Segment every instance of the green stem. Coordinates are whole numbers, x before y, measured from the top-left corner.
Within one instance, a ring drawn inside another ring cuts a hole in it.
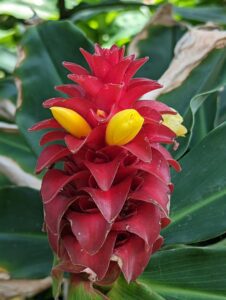
[[[63,0],[58,0],[57,7],[58,5],[59,13],[59,17],[60,19],[64,19],[67,18],[67,10],[65,6],[65,1]]]

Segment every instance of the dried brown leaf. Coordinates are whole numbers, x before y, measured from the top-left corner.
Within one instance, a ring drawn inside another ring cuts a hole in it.
[[[0,300],[7,299],[21,300],[26,298],[28,297],[32,297],[47,289],[52,286],[51,285],[52,281],[50,277],[49,277],[39,280],[0,280]]]
[[[134,54],[139,55],[139,50],[137,46],[140,41],[146,39],[148,35],[149,28],[153,26],[159,25],[168,26],[174,26],[181,23],[174,20],[173,17],[173,9],[171,4],[166,4],[161,6],[151,18],[150,20],[141,32],[137,34],[131,42],[128,49],[128,53],[130,54]]]
[[[163,88],[149,93],[144,96],[146,98],[156,99],[160,95],[168,92],[180,86],[185,80],[189,75],[193,69],[197,67],[208,55],[212,50],[226,47],[226,31],[222,31],[218,29],[214,26],[207,24],[206,26],[190,28],[186,34],[179,40],[175,48],[174,53],[175,55],[170,65],[166,71],[161,77],[159,81],[163,86]]]
[[[41,186],[41,182],[39,179],[32,175],[26,172],[19,166],[17,162],[10,158],[5,156],[0,156],[0,173],[1,173],[7,177],[13,183],[19,186],[25,186],[33,188],[39,190]]]

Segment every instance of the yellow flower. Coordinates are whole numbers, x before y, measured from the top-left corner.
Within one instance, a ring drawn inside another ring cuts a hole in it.
[[[119,112],[114,115],[110,120],[107,126],[106,133],[106,143],[109,145],[124,145],[128,143],[134,139],[141,129],[144,122],[144,119],[136,110],[132,109],[127,109]]]
[[[183,120],[182,116],[178,113],[174,115],[172,114],[163,114],[162,116],[163,120],[162,124],[163,124],[172,130],[178,136],[182,136],[184,137],[187,132],[187,131],[186,127],[182,125]]]
[[[86,137],[91,131],[92,130],[90,126],[84,118],[76,112],[72,110],[67,108],[60,107],[54,106],[56,107],[51,107],[50,109],[56,121],[68,132],[72,135],[78,138]]]

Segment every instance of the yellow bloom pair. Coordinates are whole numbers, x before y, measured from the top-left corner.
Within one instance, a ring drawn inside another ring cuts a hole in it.
[[[114,115],[110,120],[107,126],[106,133],[106,143],[109,145],[123,145],[128,143],[134,139],[141,129],[144,122],[144,118],[134,109],[127,109],[119,112]],[[51,110],[53,116],[60,125],[68,132],[74,136],[78,138],[86,137],[92,130],[90,126],[86,120],[80,115],[76,112],[70,109],[61,107],[52,107]],[[181,124],[183,122],[183,118],[178,113],[174,115],[170,114],[166,114],[162,115],[163,119],[162,123],[176,133],[177,136],[184,136],[188,130]]]

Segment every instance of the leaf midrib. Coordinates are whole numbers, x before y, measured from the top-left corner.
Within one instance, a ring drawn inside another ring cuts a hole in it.
[[[148,288],[153,287],[153,290],[162,295],[163,296],[167,295],[165,293],[161,293],[164,291],[169,294],[173,294],[174,296],[175,292],[183,295],[188,295],[194,296],[198,295],[208,297],[213,297],[208,299],[212,300],[225,300],[226,298],[226,291],[224,295],[219,293],[217,294],[214,293],[214,292],[199,290],[185,287],[185,288],[174,286],[173,287],[166,284],[161,284],[157,282],[150,280],[150,283],[148,283],[144,280],[145,281],[141,280],[141,284],[145,285]]]
[[[51,66],[54,71],[55,74],[59,81],[59,84],[62,84],[63,82],[63,80],[61,76],[60,77],[60,73],[56,66],[58,64],[54,64],[54,57],[50,54],[51,52],[48,46],[45,41],[45,37],[44,39],[42,33],[40,29],[36,27],[36,31],[39,38],[43,46],[44,52],[45,52],[47,56],[45,57],[48,57],[48,61],[50,62]],[[67,22],[65,21],[64,21],[65,23]]]
[[[0,232],[0,240],[10,240],[12,238],[26,238],[30,239],[29,238],[33,239],[34,238],[46,240],[47,238],[47,236],[41,233],[27,233],[23,232],[17,233],[12,232],[8,233]]]
[[[215,192],[211,195],[204,199],[202,197],[199,202],[192,206],[183,208],[181,211],[174,216],[172,216],[172,225],[176,222],[177,222],[187,215],[193,213],[198,210],[208,205],[218,199],[226,195],[226,188],[218,192]]]
[[[5,144],[7,146],[11,146],[15,148],[19,149],[28,153],[31,153],[30,149],[29,149],[24,145],[19,144],[21,143],[17,143],[11,140],[2,138],[0,136],[0,141],[3,145]]]

